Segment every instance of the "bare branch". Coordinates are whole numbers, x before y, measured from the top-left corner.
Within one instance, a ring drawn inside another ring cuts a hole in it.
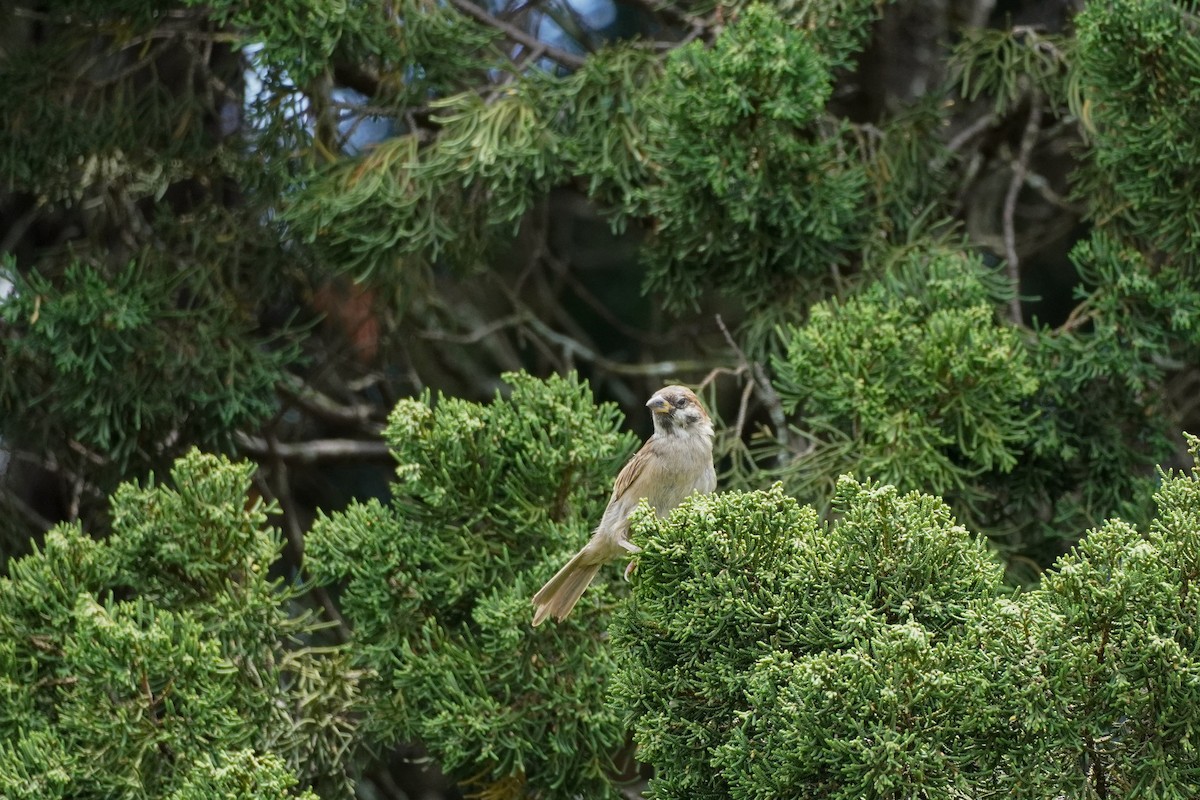
[[[261,491],[269,492],[277,502],[282,513],[283,527],[292,551],[292,555],[299,569],[304,570],[304,533],[301,528],[293,497],[287,466],[276,450],[270,470],[278,486],[278,490],[272,489],[269,482],[261,478],[263,470],[259,469],[256,481]],[[348,642],[351,637],[350,627],[324,587],[315,584],[311,591],[320,603],[329,619],[334,622],[333,631],[336,638],[342,643]],[[268,443],[272,448],[278,448],[279,443],[273,440]]]
[[[347,439],[327,439],[302,442],[274,442],[237,431],[235,438],[237,445],[241,451],[256,458],[275,456],[284,461],[305,464],[333,461],[390,461],[390,452],[384,442]]]
[[[638,376],[667,376],[705,369],[707,365],[699,361],[675,360],[637,364],[632,364],[615,361],[602,356],[586,345],[554,330],[533,315],[527,315],[526,324],[544,338],[559,346],[568,358],[578,356],[602,369],[615,374]]]
[[[337,423],[354,425],[365,432],[378,436],[383,431],[383,425],[373,418],[376,412],[375,408],[367,404],[343,405],[299,380],[295,379],[288,382],[280,383],[277,387],[277,391],[293,403],[315,417]]]
[[[1034,89],[1029,92],[1030,110],[1022,136],[1018,154],[1012,166],[1012,175],[1005,198],[1003,210],[1003,236],[1008,273],[1014,292],[1010,307],[1010,318],[1015,325],[1022,325],[1021,304],[1019,294],[1020,277],[1019,258],[1016,247],[1015,216],[1018,195],[1025,182],[1028,173],[1029,161],[1040,130],[1042,111],[1042,99],[1039,91]]]
[[[782,463],[785,453],[795,452],[792,446],[790,431],[780,397],[771,384],[765,370],[760,363],[751,361],[736,342],[720,314],[716,314],[716,321],[725,339],[737,357],[742,369],[748,374],[750,384],[756,387],[774,427],[776,440],[784,448],[779,457]],[[739,428],[744,422],[744,408],[739,413]]]
[[[600,354],[587,344],[557,331],[528,311],[521,311],[493,321],[465,334],[454,334],[438,331],[425,331],[420,334],[423,338],[463,344],[473,344],[488,338],[500,330],[507,328],[529,328],[543,341],[558,347],[567,363],[577,357],[613,374],[632,376],[670,376],[707,369],[708,365],[698,360],[673,360],[636,364],[615,361]]]
[[[987,113],[957,133],[945,146],[950,153],[956,153],[972,140],[997,122],[994,114]]]

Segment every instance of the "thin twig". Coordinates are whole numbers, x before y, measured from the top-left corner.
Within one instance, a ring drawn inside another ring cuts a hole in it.
[[[377,409],[367,404],[344,405],[295,378],[277,385],[277,391],[297,406],[314,416],[329,421],[344,424],[351,424],[369,434],[378,435],[383,431],[383,425],[372,417]]]
[[[708,21],[702,17],[691,14],[669,3],[660,3],[653,0],[633,0],[636,4],[653,13],[670,19],[681,25],[685,25],[694,30],[706,30],[710,25]]]
[[[1020,296],[1020,282],[1019,259],[1016,246],[1015,215],[1018,196],[1027,176],[1030,158],[1040,130],[1042,111],[1042,103],[1040,93],[1037,89],[1032,89],[1029,94],[1030,109],[1017,157],[1012,166],[1012,174],[1006,195],[1003,210],[1003,235],[1008,273],[1013,289],[1013,296],[1010,306],[1010,316],[1014,324],[1022,325],[1022,316]]]
[[[435,330],[424,330],[419,333],[421,338],[457,344],[475,344],[506,328],[515,327],[524,323],[529,315],[518,313],[500,318],[464,334],[453,334]]]
[[[779,457],[782,465],[786,453],[793,452],[789,428],[780,397],[771,384],[763,366],[757,362],[752,362],[736,342],[723,320],[722,315],[716,314],[716,321],[725,339],[737,357],[739,362],[746,371],[752,384],[756,386],[775,430],[776,440],[783,449]]]
[[[645,344],[651,343],[652,339],[639,329],[625,323],[616,316],[609,307],[599,300],[562,260],[546,252],[543,258],[551,267],[568,285],[580,299],[609,325],[626,337],[637,340]]]
[[[1057,335],[1069,333],[1092,321],[1093,315],[1093,311],[1090,302],[1084,301],[1073,308],[1068,317],[1054,332]]]
[[[514,41],[532,49],[543,48],[546,56],[563,66],[575,69],[582,67],[586,61],[584,57],[546,44],[520,28],[497,18],[469,0],[448,0],[453,6],[463,13],[500,31]]]
[[[14,509],[39,531],[43,533],[55,527],[57,523],[43,516],[39,512],[10,490],[5,490],[0,498],[0,507],[7,505]]]
[[[528,311],[521,311],[493,321],[472,331],[462,334],[454,334],[438,331],[423,331],[419,335],[423,338],[462,344],[473,344],[485,339],[506,328],[528,328],[541,339],[558,347],[568,362],[577,357],[592,364],[598,368],[614,374],[633,376],[669,376],[706,369],[707,364],[694,360],[672,360],[639,364],[632,364],[616,361],[601,355],[588,345],[555,330]]]
[[[995,124],[996,120],[993,114],[987,113],[960,131],[947,143],[946,148],[950,153],[955,153],[976,137]]]
[[[734,438],[740,441],[742,437],[748,415],[750,400],[756,387],[755,381],[751,379],[746,381],[740,400],[738,412],[735,424]]]
[[[704,369],[707,365],[699,361],[675,360],[638,364],[630,364],[611,360],[597,353],[589,347],[580,342],[554,330],[533,315],[529,315],[525,323],[541,336],[562,348],[566,357],[579,356],[599,368],[618,375],[642,376],[664,376],[675,375]]]
[[[286,463],[278,454],[278,442],[272,439],[267,443],[274,451],[271,457],[271,470],[278,487],[272,491],[282,513],[283,525],[297,568],[307,581],[308,576],[304,566],[304,533],[301,528],[294,502]],[[315,584],[311,590],[330,620],[336,623],[333,628],[336,638],[343,644],[349,641],[351,637],[350,627],[324,587]]]
[[[327,439],[302,442],[272,442],[239,431],[234,435],[237,446],[248,455],[258,458],[275,455],[287,462],[310,464],[319,462],[357,460],[362,461],[385,461],[390,459],[390,452],[384,442],[347,439]]]

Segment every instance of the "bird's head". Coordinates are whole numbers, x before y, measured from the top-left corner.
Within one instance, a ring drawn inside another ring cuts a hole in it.
[[[710,419],[698,398],[691,390],[683,386],[671,385],[658,390],[645,405],[651,410],[655,433],[662,435],[677,435],[693,433],[703,433],[711,437],[713,433]]]

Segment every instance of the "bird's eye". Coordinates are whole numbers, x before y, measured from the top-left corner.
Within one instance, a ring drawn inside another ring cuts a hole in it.
[[[686,397],[677,397],[673,403],[676,408],[683,408],[687,403]]]

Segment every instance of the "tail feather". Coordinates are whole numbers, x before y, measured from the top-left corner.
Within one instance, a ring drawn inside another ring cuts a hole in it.
[[[552,577],[532,599],[535,610],[532,626],[538,626],[549,616],[553,616],[557,621],[561,621],[569,614],[600,569],[602,563],[588,563],[590,553],[585,549],[578,553]]]

